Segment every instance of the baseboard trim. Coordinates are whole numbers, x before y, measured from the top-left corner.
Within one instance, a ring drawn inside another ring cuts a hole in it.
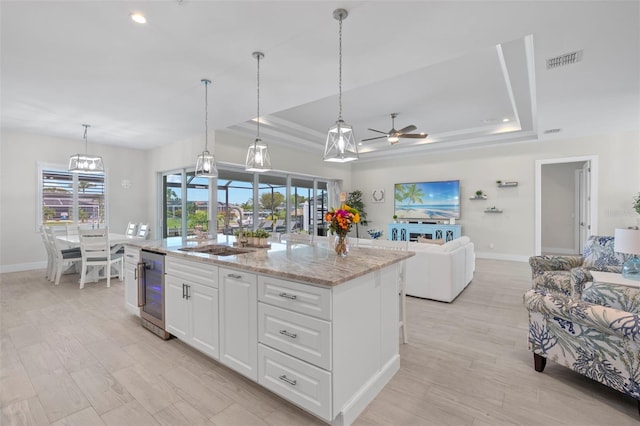
[[[47,269],[47,261],[43,261],[39,262],[35,262],[18,264],[6,265],[0,265],[0,273],[6,273],[27,271],[32,270],[43,269]]]
[[[501,253],[479,252],[475,252],[476,258],[485,259],[502,260],[513,261],[524,262],[528,262],[530,256],[522,255],[514,255]]]

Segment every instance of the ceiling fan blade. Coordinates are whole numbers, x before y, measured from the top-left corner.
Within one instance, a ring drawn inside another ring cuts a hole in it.
[[[402,134],[398,136],[401,138],[409,138],[420,139],[424,139],[428,137],[428,134]]]
[[[398,134],[408,133],[413,131],[417,129],[418,128],[414,125],[409,125],[397,131]]]
[[[374,138],[361,139],[362,142],[373,140],[385,138],[387,137],[385,133],[385,136],[373,137]]]
[[[369,128],[368,129],[368,130],[379,133],[387,135],[387,132],[380,131],[375,129]]]

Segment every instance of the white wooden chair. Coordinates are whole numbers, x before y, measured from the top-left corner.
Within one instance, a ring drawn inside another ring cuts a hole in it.
[[[403,343],[408,343],[407,323],[406,316],[406,260],[401,262],[401,271],[398,278],[400,302],[400,317],[399,326],[402,330]],[[371,243],[371,248],[377,248],[391,250],[408,251],[408,241],[395,241],[375,239]]]
[[[63,272],[65,270],[72,266],[76,266],[82,259],[80,250],[76,248],[69,249],[63,247],[59,241],[57,240],[55,231],[50,227],[44,227],[46,235],[49,242],[50,248],[52,250],[53,260],[51,275],[48,279],[56,284],[54,285],[59,285],[60,279]]]
[[[46,227],[45,225],[41,225],[40,230],[41,235],[47,254],[47,263],[46,276],[47,280],[52,281],[52,277],[54,276],[55,255],[50,243],[45,229]]]
[[[149,227],[149,225],[144,223],[140,223],[138,226],[137,231],[137,236],[139,237],[146,238],[144,239],[148,238],[150,230]]]
[[[118,277],[122,282],[123,260],[122,255],[111,253],[108,237],[108,229],[101,229],[97,230],[80,230],[79,234],[81,251],[82,267],[80,282],[80,289],[83,289],[86,281],[88,271],[90,267],[98,270],[93,270],[95,281],[99,280],[99,268],[104,270],[104,274],[107,280],[107,287],[110,287],[111,271],[111,267],[115,266],[118,272]]]
[[[259,227],[259,229],[263,229],[269,231],[269,232],[273,231],[273,220],[265,220]]]
[[[312,237],[310,234],[302,233],[287,233],[281,235],[281,240],[295,244],[312,244]]]
[[[128,236],[133,237],[134,237],[137,235],[138,225],[135,223],[129,222],[127,226],[125,234]]]

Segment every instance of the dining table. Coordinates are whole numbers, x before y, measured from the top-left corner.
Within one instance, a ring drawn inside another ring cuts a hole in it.
[[[108,238],[112,254],[120,250],[124,244],[133,241],[140,241],[145,239],[144,237],[132,236],[121,233],[116,233],[108,232]],[[80,248],[80,238],[78,234],[72,234],[70,235],[60,235],[55,238],[59,239],[57,240],[69,248]]]

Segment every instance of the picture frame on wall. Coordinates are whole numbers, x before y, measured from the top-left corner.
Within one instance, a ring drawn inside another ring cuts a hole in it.
[[[383,203],[385,200],[385,190],[383,189],[374,189],[371,194],[371,199],[372,203]]]

